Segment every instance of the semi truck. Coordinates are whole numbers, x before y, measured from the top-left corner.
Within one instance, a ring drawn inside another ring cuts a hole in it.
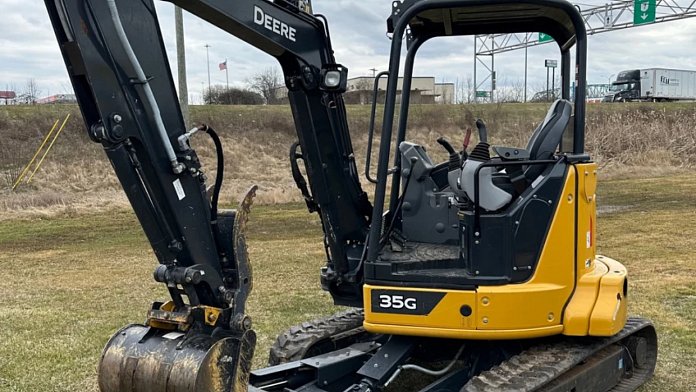
[[[690,100],[696,100],[696,71],[658,68],[627,70],[619,73],[608,94],[604,97],[603,102],[634,102],[639,101],[662,102],[668,102]]]

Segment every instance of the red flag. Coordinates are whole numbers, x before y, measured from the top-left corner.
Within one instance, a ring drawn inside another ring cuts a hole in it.
[[[228,69],[227,68],[227,59],[226,61],[219,64],[219,69],[220,71]]]

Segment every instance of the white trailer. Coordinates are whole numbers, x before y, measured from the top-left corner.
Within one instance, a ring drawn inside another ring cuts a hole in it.
[[[662,102],[691,100],[696,100],[696,71],[658,68],[622,71],[618,74],[617,78],[612,84],[612,88],[602,101],[606,102],[653,101]]]
[[[696,71],[655,68],[650,69],[642,69],[640,72],[641,98],[647,100],[669,101],[684,100],[696,100]]]

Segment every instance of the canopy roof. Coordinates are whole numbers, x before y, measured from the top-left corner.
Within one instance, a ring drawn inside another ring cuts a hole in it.
[[[572,47],[580,28],[584,36],[584,24],[579,13],[572,4],[561,0],[522,0],[516,1],[504,0],[406,0],[402,2],[394,2],[394,12],[388,23],[390,32],[402,18],[408,18],[408,24],[413,38],[429,38],[443,36],[525,32],[541,32],[551,35],[564,51]]]

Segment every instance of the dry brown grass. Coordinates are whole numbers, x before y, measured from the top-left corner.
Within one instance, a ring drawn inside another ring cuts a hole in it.
[[[88,140],[78,109],[72,106],[0,107],[0,198],[0,220],[23,214],[63,214],[68,207],[79,210],[126,206],[127,202],[100,147]],[[616,178],[682,173],[696,165],[696,104],[628,104],[624,105],[591,105],[587,117],[587,150],[600,163],[605,177]],[[201,106],[192,108],[193,121],[209,123],[222,135],[228,167],[222,201],[233,202],[254,183],[260,186],[258,202],[264,204],[296,202],[301,200],[290,174],[287,154],[289,146],[297,139],[289,108],[282,106]],[[438,137],[445,136],[457,144],[462,140],[463,130],[480,117],[487,121],[493,143],[499,145],[524,146],[532,130],[545,115],[547,104],[507,104],[503,105],[413,106],[410,115],[408,139],[425,145],[436,161],[446,160],[446,155],[436,143]],[[23,185],[16,194],[9,191],[9,186],[23,164],[27,162],[54,121],[72,112],[71,119],[47,160],[30,185]],[[359,170],[363,171],[367,137],[369,106],[349,106],[348,110],[350,127]],[[213,145],[203,136],[197,136],[193,142],[206,167],[213,170],[215,160]],[[381,115],[377,116],[377,129],[380,129]],[[370,195],[371,187],[365,185]]]

